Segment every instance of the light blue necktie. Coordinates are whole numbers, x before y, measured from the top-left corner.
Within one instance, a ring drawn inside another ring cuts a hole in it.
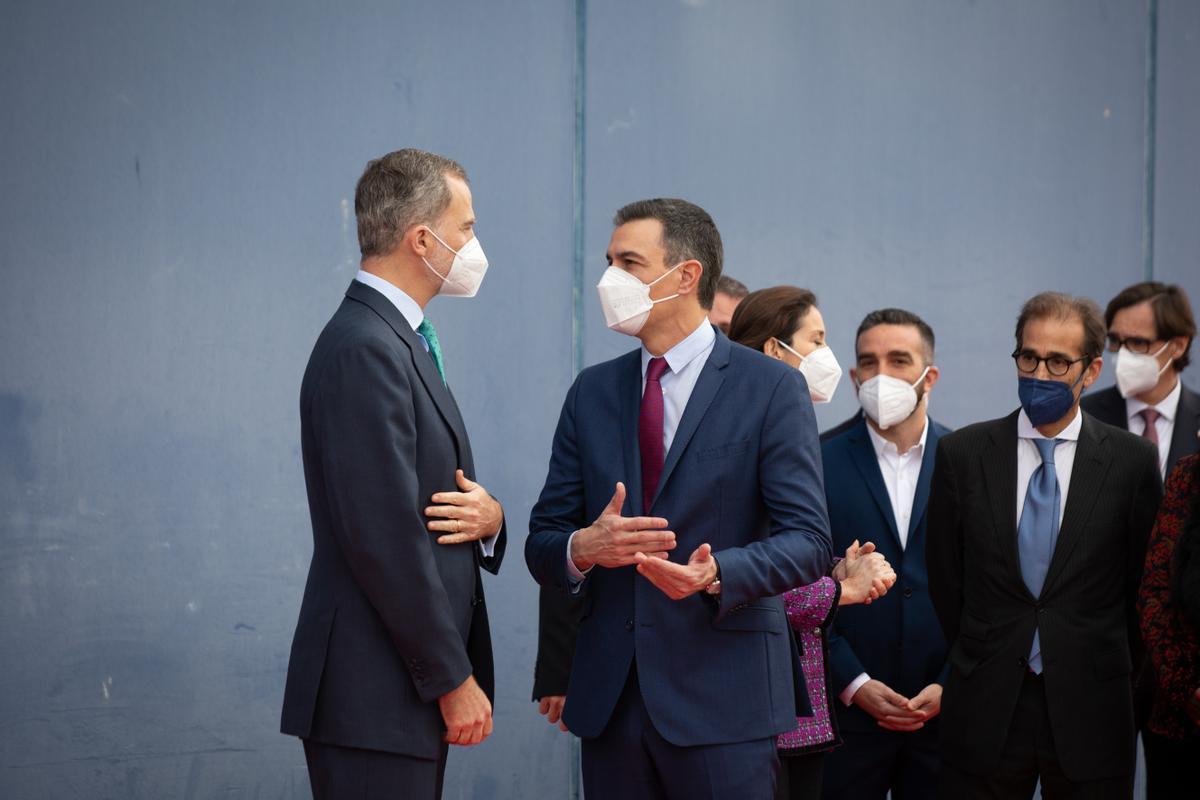
[[[1028,589],[1035,598],[1040,596],[1050,564],[1058,531],[1061,496],[1054,457],[1055,449],[1061,439],[1032,439],[1034,445],[1038,448],[1042,462],[1031,475],[1017,531],[1021,575]],[[1039,632],[1036,628],[1028,659],[1029,669],[1038,674],[1042,673],[1042,662]]]
[[[445,376],[439,339],[433,325],[426,316],[419,325],[416,330],[426,350],[430,355],[440,376],[445,384]]]

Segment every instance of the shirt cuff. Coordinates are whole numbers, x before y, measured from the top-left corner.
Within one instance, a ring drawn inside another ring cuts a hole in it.
[[[865,671],[858,676],[843,690],[839,696],[844,705],[848,707],[852,705],[853,698],[861,686],[870,680],[869,676]]]
[[[568,587],[571,593],[573,594],[578,592],[587,575],[594,567],[589,567],[588,570],[580,571],[571,558],[570,554],[572,542],[574,537],[578,532],[578,530],[571,534],[568,540],[566,562],[568,578]]]
[[[481,551],[484,558],[489,558],[493,557],[495,548],[496,541],[499,535],[499,530],[497,533],[483,539],[478,540]]]

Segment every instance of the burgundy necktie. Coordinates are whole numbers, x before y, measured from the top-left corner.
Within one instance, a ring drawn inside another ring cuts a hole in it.
[[[640,408],[638,436],[641,461],[643,496],[643,514],[649,514],[664,464],[664,414],[663,391],[660,380],[668,368],[666,359],[659,357],[650,359],[646,373],[646,382]]]
[[[1145,422],[1145,427],[1142,436],[1156,445],[1160,444],[1156,424],[1156,422],[1160,415],[1158,411],[1150,406],[1138,412]]]

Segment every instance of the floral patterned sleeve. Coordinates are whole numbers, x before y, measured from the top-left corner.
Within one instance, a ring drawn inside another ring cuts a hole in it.
[[[1200,644],[1196,630],[1186,619],[1171,597],[1171,569],[1175,546],[1183,530],[1194,492],[1200,491],[1196,478],[1199,455],[1180,460],[1168,481],[1163,501],[1148,544],[1145,568],[1139,594],[1139,607],[1141,631],[1157,677],[1159,694],[1150,726],[1167,734],[1162,728],[1175,727],[1190,695],[1200,686]]]
[[[813,583],[792,589],[784,594],[785,608],[791,626],[798,631],[816,628],[825,629],[831,621],[840,596],[840,584],[831,577],[824,577]]]

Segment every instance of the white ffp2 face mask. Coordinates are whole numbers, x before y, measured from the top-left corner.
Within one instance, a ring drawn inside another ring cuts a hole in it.
[[[655,304],[675,298],[678,294],[654,300],[649,297],[651,287],[679,267],[684,262],[680,262],[653,281],[647,284],[619,267],[609,265],[597,285],[600,302],[608,328],[634,337],[641,330]]]
[[[437,294],[452,297],[474,297],[481,285],[488,268],[488,261],[477,237],[473,237],[457,251],[452,248],[430,229],[431,233],[438,242],[456,255],[447,273],[443,275],[434,268],[427,259],[421,258],[429,270],[443,280]]]
[[[1140,354],[1132,352],[1123,347],[1119,350],[1116,357],[1115,374],[1118,390],[1123,398],[1142,394],[1155,386],[1163,372],[1171,365],[1173,359],[1169,359],[1160,369],[1156,358],[1170,345],[1168,340],[1155,354]]]
[[[919,378],[911,384],[891,376],[880,374],[862,383],[858,389],[858,397],[864,412],[884,430],[905,420],[913,413],[919,401],[915,388],[922,383],[930,368],[926,367]]]
[[[790,346],[777,338],[776,342],[802,360],[798,369],[805,376],[812,400],[816,404],[831,402],[843,372],[831,348],[822,345],[805,356],[800,354]]]

